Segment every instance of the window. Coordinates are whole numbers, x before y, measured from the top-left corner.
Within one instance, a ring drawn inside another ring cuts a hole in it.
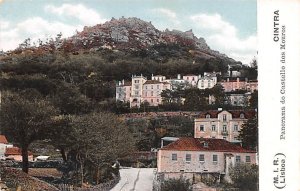
[[[216,126],[214,125],[212,125],[211,129],[212,131],[216,131]]]
[[[226,121],[227,119],[227,115],[225,114],[223,114],[223,121]]]
[[[234,137],[234,140],[239,140],[239,138],[238,137]]]
[[[206,147],[208,147],[208,143],[206,142],[203,143],[204,147],[208,148]]]
[[[250,156],[246,156],[246,161],[245,159],[246,163],[250,163],[251,161],[251,160]]]
[[[153,89],[153,85],[151,85],[151,89]]]
[[[201,83],[201,87],[204,87],[204,83],[202,81]]]
[[[236,163],[240,163],[241,161],[241,157],[240,156],[236,156]]]
[[[225,136],[222,138],[225,140],[227,140],[227,137]]]
[[[210,82],[208,82],[208,87],[210,87]]]
[[[241,113],[240,115],[240,119],[241,117],[242,119],[246,117],[245,116],[244,113]]]
[[[139,85],[135,85],[135,89],[139,89]]]
[[[200,131],[204,131],[204,125],[200,125]]]
[[[145,87],[146,91],[147,89],[147,84]]]
[[[151,91],[151,96],[153,96],[153,91]]]
[[[159,89],[159,85],[157,85],[157,89]]]
[[[140,93],[137,91],[135,91],[135,95],[138,95]]]
[[[210,118],[210,114],[206,114],[206,118]]]
[[[191,154],[186,154],[186,162],[190,162],[191,160]]]
[[[226,132],[227,130],[227,125],[223,125],[223,132]]]
[[[153,103],[153,99],[151,99],[151,103]]]
[[[134,83],[139,83],[139,80],[134,80]]]
[[[172,161],[177,161],[177,154],[172,154]]]
[[[216,163],[218,162],[218,155],[213,155],[213,162]]]
[[[205,161],[204,154],[200,154],[199,156],[199,160],[200,162],[204,162]]]
[[[145,92],[145,96],[147,97],[147,92]]]
[[[238,131],[238,125],[234,125],[234,129],[232,130],[237,131]]]

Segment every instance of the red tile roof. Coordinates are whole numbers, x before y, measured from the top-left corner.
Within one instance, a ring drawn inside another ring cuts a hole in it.
[[[200,113],[199,118],[206,118],[206,115],[209,114],[210,114],[210,118],[217,118],[219,113],[223,111],[227,111],[232,114],[232,117],[235,118],[240,118],[240,114],[244,114],[244,116],[247,120],[248,119],[255,116],[256,113],[255,110],[224,110],[220,111],[216,110],[208,110],[210,111],[202,112]]]
[[[7,144],[8,144],[8,142],[5,136],[4,135],[0,135],[0,143]]]
[[[12,147],[10,148],[6,148],[5,156],[6,154],[6,156],[9,155],[22,155],[22,150],[20,148],[16,147]],[[32,151],[31,153],[29,150],[28,155],[32,155]]]
[[[245,149],[239,146],[222,139],[202,138],[183,137],[176,141],[160,149],[163,150],[184,151],[206,151],[223,152],[227,152],[246,153],[256,153],[256,151],[250,150]],[[206,142],[207,146],[204,145]]]

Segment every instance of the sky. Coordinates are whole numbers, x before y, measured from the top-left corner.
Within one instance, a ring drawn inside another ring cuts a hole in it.
[[[5,51],[14,49],[27,38],[31,38],[32,41],[43,40],[54,37],[61,32],[65,38],[71,36],[77,31],[82,31],[84,26],[92,26],[109,21],[112,17],[116,18],[127,17],[137,17],[146,21],[150,21],[158,30],[173,29],[184,31],[192,29],[194,33],[197,37],[203,37],[211,48],[227,55],[232,58],[245,64],[249,64],[256,55],[257,49],[256,0],[0,0],[0,49]]]

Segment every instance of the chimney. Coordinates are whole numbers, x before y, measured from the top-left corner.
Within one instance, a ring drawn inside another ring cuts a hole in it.
[[[237,78],[237,82],[241,81],[239,80],[241,79]]]
[[[179,73],[177,76],[178,81],[179,80],[181,79],[181,75]]]
[[[229,82],[229,78],[227,78],[227,82]]]

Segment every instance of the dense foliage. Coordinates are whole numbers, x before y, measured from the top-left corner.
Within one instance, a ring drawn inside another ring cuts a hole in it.
[[[233,187],[237,188],[241,191],[258,191],[258,166],[256,165],[245,164],[241,164],[235,166],[230,169],[230,177],[233,182]]]
[[[161,191],[192,191],[192,187],[191,183],[187,180],[183,179],[168,179],[170,180],[166,180],[162,182],[161,187]]]

